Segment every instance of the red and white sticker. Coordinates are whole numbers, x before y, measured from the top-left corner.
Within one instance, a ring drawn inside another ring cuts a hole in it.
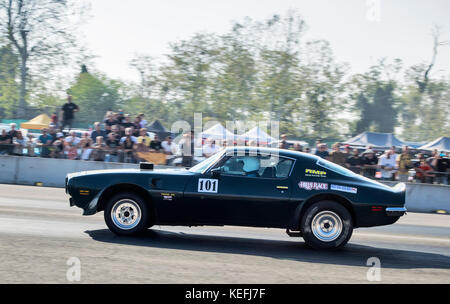
[[[309,191],[312,190],[328,190],[328,184],[326,183],[313,182],[305,181],[300,181],[298,184],[299,188],[304,189]]]

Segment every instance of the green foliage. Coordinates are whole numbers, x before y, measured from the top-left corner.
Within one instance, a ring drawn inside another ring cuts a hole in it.
[[[364,131],[368,131],[388,133],[392,133],[398,121],[398,108],[401,100],[396,96],[396,90],[398,86],[398,82],[394,79],[394,75],[400,70],[401,62],[397,59],[393,63],[389,64],[382,60],[376,65],[371,67],[367,73],[356,75],[352,78],[350,85],[351,89],[351,98],[355,101],[354,111],[360,113],[359,119],[356,123],[353,135]]]
[[[18,72],[19,62],[18,57],[14,53],[10,45],[5,45],[7,46],[0,47],[0,118],[14,118],[17,107],[19,96],[18,97],[19,90],[19,86],[16,80],[16,77]]]
[[[73,97],[72,101],[79,106],[79,111],[76,115],[76,121],[79,123],[92,124],[96,121],[102,121],[106,112],[113,110],[117,110],[121,100],[119,92],[121,85],[119,82],[110,80],[105,77],[94,75],[86,72],[80,74],[77,78],[75,83],[68,89],[67,93]]]
[[[450,87],[448,79],[440,80],[429,80],[426,90],[422,94],[419,87],[414,85],[408,86],[402,96],[401,117],[402,136],[405,140],[424,141],[437,138],[441,136],[450,136],[450,123],[449,119],[450,115]]]

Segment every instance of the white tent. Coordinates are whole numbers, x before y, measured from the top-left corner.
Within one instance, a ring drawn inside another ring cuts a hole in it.
[[[270,143],[276,139],[274,138],[269,135],[259,127],[254,127],[254,128],[245,133],[239,136],[242,138],[246,138],[244,139],[249,141],[253,140],[258,142],[269,143]]]
[[[420,150],[428,150],[430,151],[436,149],[439,151],[443,151],[450,152],[450,137],[441,137],[433,141],[418,148]]]
[[[223,140],[233,138],[236,136],[228,130],[219,123],[201,133],[201,137],[205,139]]]

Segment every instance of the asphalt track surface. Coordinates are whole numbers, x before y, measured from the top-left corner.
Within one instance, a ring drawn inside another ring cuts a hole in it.
[[[381,264],[381,283],[450,283],[450,215],[408,213],[394,225],[374,228],[356,229],[349,243],[343,250],[332,252],[315,251],[305,246],[302,238],[289,238],[283,230],[239,227],[176,227],[156,226],[140,237],[119,237],[110,233],[103,221],[103,213],[86,217],[81,215],[81,209],[69,207],[68,198],[63,189],[8,185],[0,185],[0,283],[70,283],[65,276],[68,269],[67,260],[71,257],[79,258],[81,272],[80,283],[368,283],[367,274],[370,268],[366,263],[369,257],[377,257]]]

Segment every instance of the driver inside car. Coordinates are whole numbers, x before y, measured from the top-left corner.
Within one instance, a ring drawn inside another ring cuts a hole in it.
[[[244,164],[243,169],[245,176],[254,177],[259,177],[260,162],[259,158],[253,157],[246,157],[242,160]]]

